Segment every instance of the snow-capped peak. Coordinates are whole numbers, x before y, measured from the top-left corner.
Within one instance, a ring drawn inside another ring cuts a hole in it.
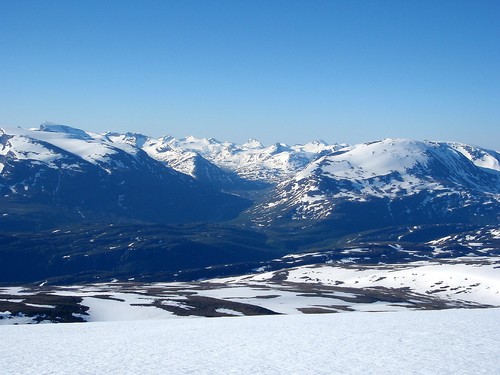
[[[418,196],[422,201],[416,205],[422,209],[435,206],[431,200],[447,196],[453,196],[457,203],[455,208],[459,209],[475,204],[491,204],[495,201],[500,201],[500,175],[496,173],[487,173],[462,154],[468,149],[460,146],[462,152],[456,151],[459,146],[438,142],[423,142],[404,139],[385,139],[343,148],[313,161],[289,180],[284,180],[267,202],[261,204],[255,211],[263,213],[261,217],[268,222],[267,213],[293,211],[292,217],[296,219],[323,219],[329,216],[339,202],[365,202],[380,199],[391,200]],[[490,166],[495,166],[494,155],[479,149],[474,155],[479,156],[473,160],[487,160]]]
[[[198,138],[191,136],[177,139],[171,136],[156,139],[149,138],[141,144],[134,141],[133,144],[141,148],[154,158],[166,162],[175,169],[184,173],[188,170],[192,176],[193,169],[191,164],[185,165],[192,157],[194,153],[223,170],[234,173],[247,180],[256,180],[266,182],[278,182],[284,177],[292,175],[301,169],[311,161],[326,153],[336,150],[338,146],[319,143],[315,146],[308,147],[303,145],[289,146],[283,143],[279,143],[266,147],[259,141],[252,139],[241,145],[229,142],[221,142],[212,138]],[[125,142],[129,143],[123,135],[117,135],[110,138],[115,142]]]
[[[0,152],[3,155],[8,155],[12,158],[19,160],[30,160],[44,163],[51,168],[75,169],[74,160],[67,164],[63,162],[69,154],[92,164],[100,166],[109,171],[108,163],[115,163],[114,154],[126,154],[135,157],[139,149],[124,143],[113,143],[97,133],[95,138],[85,131],[64,125],[46,123],[41,125],[39,130],[28,130],[20,128],[9,128],[4,132],[10,137]]]
[[[51,123],[46,121],[39,126],[39,131],[67,134],[75,138],[83,139],[87,140],[92,138],[88,133],[80,129],[72,127],[67,125]]]
[[[395,172],[402,173],[418,164],[425,165],[428,158],[426,151],[428,146],[421,142],[402,139],[385,139],[385,140],[367,143],[344,148],[332,155],[328,155],[316,162],[321,166],[323,173],[332,177],[347,179],[366,179],[375,176],[383,176]],[[299,178],[308,172],[305,171],[297,176]]]
[[[242,148],[253,149],[259,149],[264,147],[262,143],[259,141],[255,139],[251,138],[246,142],[243,144],[242,143]]]

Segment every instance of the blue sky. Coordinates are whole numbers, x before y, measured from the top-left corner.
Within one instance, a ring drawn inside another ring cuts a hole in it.
[[[23,1],[0,0],[0,125],[31,127],[46,121],[63,123],[93,131],[135,131],[154,136],[162,135],[212,137],[222,140],[243,141],[253,136],[267,144],[275,142],[301,143],[320,138],[330,142],[355,143],[389,137],[459,141],[500,150],[500,2],[486,0],[346,1],[284,1],[262,0],[243,1],[89,0],[81,1],[49,0]]]

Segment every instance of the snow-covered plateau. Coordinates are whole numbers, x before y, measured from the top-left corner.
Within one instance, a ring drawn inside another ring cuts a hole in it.
[[[321,264],[296,267],[268,272],[261,270],[254,274],[186,283],[156,283],[116,282],[85,285],[0,287],[0,305],[24,310],[27,314],[13,314],[8,311],[0,312],[0,343],[0,374],[101,374],[156,374],[165,372],[175,374],[239,374],[243,373],[282,374],[497,374],[500,369],[500,309],[490,306],[500,306],[499,260],[494,257],[472,257],[389,265]],[[87,323],[57,324],[24,324],[29,323],[50,323],[50,313],[61,318],[71,316]],[[300,259],[302,255],[292,254],[282,259],[290,262]]]
[[[187,317],[226,317],[246,315],[290,315],[357,312],[391,312],[411,310],[500,307],[500,259],[496,257],[466,257],[449,260],[422,261],[399,264],[366,265],[354,264],[316,264],[247,275],[190,282],[156,283],[142,283],[133,281],[63,286],[40,285],[17,287],[0,287],[0,325],[47,323],[54,322],[87,322],[152,319],[157,320]]]
[[[500,309],[474,309],[468,310],[417,311],[392,313],[364,313],[217,318],[162,320],[26,326],[0,326],[0,373],[5,374],[156,374],[160,373],[181,374],[437,374],[499,374]]]

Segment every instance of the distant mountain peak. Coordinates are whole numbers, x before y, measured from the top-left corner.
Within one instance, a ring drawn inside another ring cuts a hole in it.
[[[43,122],[39,127],[39,131],[58,133],[62,133],[67,134],[75,138],[84,139],[82,140],[89,139],[93,139],[88,133],[83,130],[66,125],[62,124],[58,124],[50,122]]]
[[[327,145],[327,141],[326,143],[323,139],[316,139],[308,143],[315,145]]]
[[[341,210],[356,210],[355,206],[379,210],[374,217],[386,217],[387,222],[409,222],[410,218],[423,221],[450,216],[455,212],[462,212],[455,217],[473,222],[479,214],[494,216],[494,207],[500,203],[500,175],[496,169],[500,164],[500,156],[496,153],[470,146],[446,143],[390,138],[346,147],[325,155],[314,160],[291,177],[282,181],[268,198],[254,209],[257,222],[271,223],[282,217],[297,220],[323,220],[331,216],[348,214]]]
[[[278,142],[270,146],[270,149],[272,154],[276,154],[288,151],[290,151],[290,147],[287,144]]]
[[[248,141],[241,145],[245,148],[255,149],[262,148],[264,147],[262,143],[256,139],[250,138]]]

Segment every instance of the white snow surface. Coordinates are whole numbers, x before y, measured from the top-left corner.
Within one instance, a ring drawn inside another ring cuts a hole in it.
[[[282,143],[277,143],[270,146],[265,146],[257,140],[252,139],[241,145],[227,141],[222,142],[212,138],[198,138],[191,136],[180,138],[169,136],[156,139],[139,134],[117,134],[111,133],[106,136],[114,142],[130,144],[141,148],[153,158],[165,162],[173,168],[183,173],[193,175],[193,156],[199,155],[224,170],[237,173],[240,177],[252,180],[262,180],[275,183],[285,177],[289,177],[323,154],[333,152],[343,146],[337,145],[329,145],[322,141],[314,141],[306,144],[290,146]]]
[[[495,171],[500,172],[500,162],[498,159],[498,154],[494,151],[489,151],[468,145],[463,144],[459,143],[450,143],[451,146],[470,160],[477,166],[482,168],[489,169]]]
[[[128,321],[137,320],[150,320],[163,319],[175,317],[173,314],[161,309],[156,308],[153,306],[136,306],[132,304],[147,304],[152,302],[147,300],[146,298],[140,298],[133,294],[127,293],[114,293],[113,298],[121,299],[123,302],[119,300],[95,298],[91,297],[84,297],[82,303],[84,305],[89,307],[88,313],[90,316],[89,321],[95,322],[102,321],[111,321],[116,319],[116,317],[120,317],[120,320]]]
[[[0,155],[8,155],[19,160],[30,160],[42,162],[52,167],[57,167],[51,163],[64,156],[56,149],[61,149],[95,165],[106,163],[110,161],[109,157],[115,154],[121,150],[131,155],[137,155],[138,149],[130,145],[122,143],[114,143],[108,140],[104,137],[98,134],[87,133],[82,130],[63,125],[50,125],[45,126],[42,124],[40,130],[30,130],[19,128],[6,128],[2,131],[10,137],[5,147],[0,148]],[[73,166],[69,165],[66,167],[70,168]]]
[[[299,267],[290,270],[287,281],[313,283],[319,282],[325,285],[336,285],[336,281],[342,281],[342,287],[349,287],[364,288],[368,287],[409,288],[416,293],[431,294],[446,299],[452,298],[496,306],[500,306],[500,269],[497,264],[483,265],[463,264],[440,264],[424,261],[422,262],[415,262],[390,269],[385,266],[355,267],[349,268],[325,265],[320,267],[310,266]]]
[[[402,264],[360,265],[347,265],[343,266],[331,264],[309,265],[287,269],[286,281],[292,283],[309,283],[350,288],[376,288],[380,287],[397,289],[402,288],[424,295],[431,295],[446,300],[458,300],[500,307],[500,257],[463,257],[447,261],[419,261]],[[250,275],[209,280],[209,282],[224,283],[231,285],[238,285],[243,283],[248,286],[269,285],[275,274],[281,270]],[[259,302],[261,306],[285,313],[289,313],[272,304],[280,303],[279,299]],[[220,296],[222,291],[216,289],[204,291],[205,295]],[[301,305],[300,299],[296,297],[293,303],[286,304],[280,308]],[[363,306],[356,304],[354,309],[361,311]],[[238,289],[233,289],[234,294]]]
[[[190,319],[25,326],[0,326],[0,368],[2,374],[155,374],[161,373],[180,374],[498,374],[500,369],[500,309],[479,309],[470,310],[416,311],[412,312],[332,314]]]
[[[374,142],[356,145],[342,149],[342,153],[327,156],[317,162],[312,164],[302,172],[297,175],[295,179],[300,180],[303,176],[307,176],[310,171],[320,165],[324,174],[334,177],[346,179],[367,179],[375,176],[383,176],[393,172],[398,172],[403,173],[408,169],[418,164],[425,165],[429,157],[425,153],[428,146],[422,142],[400,139],[386,139],[379,142]]]

